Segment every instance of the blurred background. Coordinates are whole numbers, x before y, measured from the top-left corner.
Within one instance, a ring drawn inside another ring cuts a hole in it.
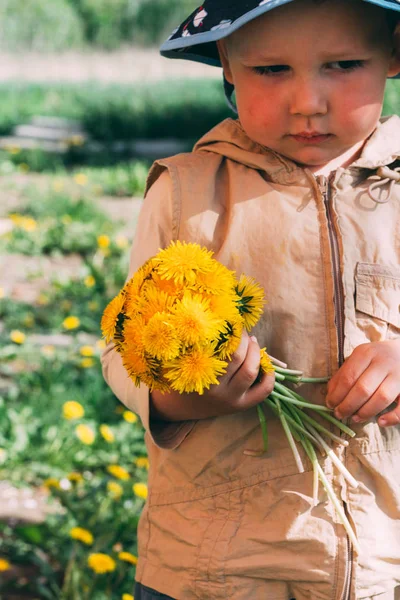
[[[104,346],[99,327],[102,311],[123,284],[128,270],[128,257],[149,166],[154,159],[190,149],[196,139],[221,120],[231,115],[223,96],[220,70],[190,62],[162,59],[158,53],[158,46],[198,3],[191,0],[0,0],[0,477],[0,599],[132,600],[137,554],[136,527],[147,493],[148,464],[141,425],[134,414],[121,406],[103,381],[99,357]],[[384,113],[400,113],[399,81],[389,82]]]

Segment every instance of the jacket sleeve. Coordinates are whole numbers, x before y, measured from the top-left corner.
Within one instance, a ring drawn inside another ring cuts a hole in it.
[[[110,387],[119,400],[139,416],[146,431],[154,443],[161,448],[172,449],[177,448],[194,426],[195,421],[168,422],[150,421],[150,398],[149,389],[142,383],[138,389],[129,377],[122,363],[121,355],[116,351],[111,341],[105,349],[102,355],[103,376]],[[139,216],[130,259],[129,279],[146,260],[157,253],[159,249],[167,246],[172,239],[173,219],[172,183],[168,171],[164,171],[150,188],[144,200]]]

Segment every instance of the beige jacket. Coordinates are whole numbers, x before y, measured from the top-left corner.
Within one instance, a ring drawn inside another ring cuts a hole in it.
[[[103,356],[104,376],[120,400],[142,417],[150,461],[149,496],[140,519],[137,580],[179,600],[349,600],[370,598],[393,600],[400,587],[400,426],[382,429],[373,421],[356,427],[357,435],[346,450],[335,449],[360,484],[357,490],[349,489],[327,459],[320,459],[355,528],[363,551],[359,557],[353,552],[333,507],[321,487],[319,505],[312,506],[312,470],[304,454],[307,471],[299,474],[280,423],[267,411],[270,440],[269,453],[257,458],[243,454],[245,448],[261,448],[262,438],[256,409],[220,418],[169,424],[158,430],[149,424],[149,395],[144,385],[139,391],[127,377],[118,354],[109,345]],[[265,288],[267,299],[265,314],[255,329],[258,340],[276,357],[314,377],[331,376],[359,344],[400,337],[400,185],[392,183],[400,153],[400,118],[384,119],[366,145],[360,159],[347,169],[339,168],[332,180],[319,179],[285,158],[249,140],[238,121],[227,119],[198,141],[193,152],[158,161],[152,169],[132,251],[131,273],[172,239],[194,241],[215,251],[215,257],[229,267],[254,277]],[[326,386],[303,385],[299,392],[316,403],[324,403]],[[376,179],[375,200],[367,192]],[[387,171],[376,169],[389,164]]]

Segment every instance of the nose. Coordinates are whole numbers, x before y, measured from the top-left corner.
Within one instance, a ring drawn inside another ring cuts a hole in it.
[[[290,103],[290,113],[293,115],[300,115],[309,117],[315,115],[322,115],[327,113],[328,105],[327,91],[322,81],[319,80],[311,75],[306,77],[298,78],[294,79]]]

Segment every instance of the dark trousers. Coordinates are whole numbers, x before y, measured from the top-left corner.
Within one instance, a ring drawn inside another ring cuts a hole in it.
[[[134,596],[135,600],[175,600],[167,595],[161,593],[141,584],[137,582],[135,584],[135,591]]]

